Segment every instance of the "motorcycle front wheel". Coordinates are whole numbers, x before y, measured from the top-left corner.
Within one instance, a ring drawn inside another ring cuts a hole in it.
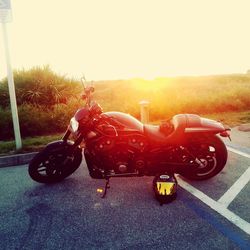
[[[42,183],[53,183],[61,181],[73,173],[80,166],[82,159],[82,152],[79,148],[75,149],[73,153],[70,152],[67,147],[61,147],[63,146],[56,143],[55,144],[45,149],[37,154],[32,160],[29,165],[28,171],[31,178],[36,181]]]
[[[186,147],[188,151],[191,155],[188,154],[183,156],[183,160],[187,163],[193,165],[193,167],[189,168],[181,173],[184,177],[193,180],[205,180],[210,178],[218,174],[224,167],[226,165],[228,154],[226,147],[222,140],[218,136],[214,135],[204,135],[200,136],[194,136],[187,138],[188,143],[187,143]],[[198,159],[202,164],[197,164],[194,158]]]

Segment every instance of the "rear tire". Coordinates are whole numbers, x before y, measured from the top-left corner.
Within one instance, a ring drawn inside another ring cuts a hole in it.
[[[213,177],[219,173],[223,169],[226,164],[228,155],[227,148],[223,142],[218,136],[214,135],[209,135],[205,136],[191,136],[187,139],[188,143],[186,146],[189,152],[193,154],[196,157],[203,163],[203,167],[194,162],[194,158],[187,158],[186,162],[195,164],[190,169],[180,174],[185,177],[192,180],[205,180]]]
[[[61,181],[72,174],[80,166],[82,159],[82,153],[81,149],[77,148],[73,153],[69,154],[69,149],[67,148],[56,145],[53,147],[46,148],[37,154],[32,160],[29,165],[28,171],[31,178],[36,181],[42,183],[53,183]]]

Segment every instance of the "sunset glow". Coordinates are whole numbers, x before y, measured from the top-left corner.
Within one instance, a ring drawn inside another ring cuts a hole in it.
[[[250,2],[246,0],[233,1],[223,0],[198,0],[180,1],[160,0],[150,1],[140,0],[134,1],[108,0],[104,1],[90,0],[51,0],[12,0],[13,22],[7,25],[9,33],[10,49],[13,68],[30,68],[34,66],[49,64],[55,72],[79,78],[83,73],[90,80],[140,78],[151,79],[164,76],[193,75],[203,75],[233,73],[245,73],[250,67],[250,36],[248,32],[250,20],[249,10]],[[0,56],[0,77],[5,77],[4,56]],[[4,54],[1,41],[0,54]]]

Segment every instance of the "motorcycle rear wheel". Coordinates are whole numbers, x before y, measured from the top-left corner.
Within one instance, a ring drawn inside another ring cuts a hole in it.
[[[226,146],[223,142],[218,136],[214,135],[205,135],[201,136],[195,136],[187,138],[188,143],[186,147],[190,153],[200,161],[204,166],[199,166],[194,160],[187,156],[186,162],[194,164],[194,167],[192,167],[191,171],[185,171],[180,174],[189,179],[194,180],[205,180],[213,177],[219,173],[225,167],[227,160],[228,154]]]
[[[40,183],[55,183],[61,181],[72,174],[80,166],[82,159],[82,151],[78,148],[72,153],[74,154],[69,155],[69,151],[65,150],[65,148],[59,148],[58,149],[54,148],[50,148],[42,151],[37,154],[32,160],[29,165],[28,171],[31,178],[36,181]]]

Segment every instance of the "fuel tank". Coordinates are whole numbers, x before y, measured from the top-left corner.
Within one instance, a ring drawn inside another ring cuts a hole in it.
[[[114,119],[115,120],[119,123],[123,125],[125,128],[138,131],[142,133],[143,133],[143,124],[138,120],[132,116],[128,114],[120,112],[112,111],[111,112],[107,112],[103,113],[104,115]]]

